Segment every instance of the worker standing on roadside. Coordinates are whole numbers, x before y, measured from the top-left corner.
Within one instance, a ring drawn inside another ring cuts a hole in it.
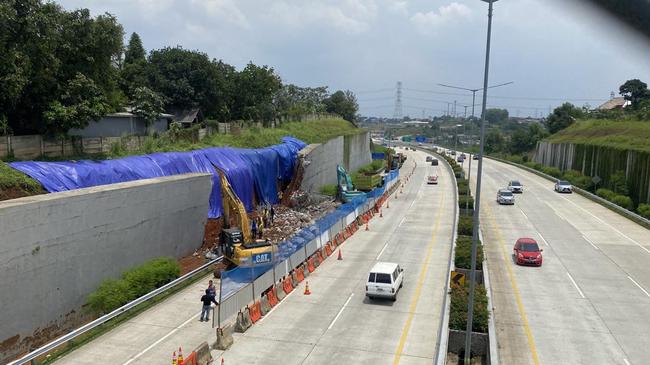
[[[211,308],[211,302],[218,306],[218,304],[215,299],[215,296],[210,294],[210,290],[206,289],[204,294],[201,298],[201,300],[203,304],[201,314],[200,321],[209,321],[209,315]]]
[[[212,296],[216,297],[216,289],[213,283],[213,280],[209,280],[209,284],[207,290]]]

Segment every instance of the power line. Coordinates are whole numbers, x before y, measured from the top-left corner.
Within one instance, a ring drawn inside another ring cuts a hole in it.
[[[398,81],[396,87],[397,88],[396,93],[395,106],[394,113],[393,115],[394,119],[401,119],[403,114],[402,107],[402,85],[401,81]]]

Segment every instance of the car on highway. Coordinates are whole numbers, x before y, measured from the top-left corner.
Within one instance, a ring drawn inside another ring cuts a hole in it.
[[[366,296],[371,299],[380,297],[384,298],[388,298],[395,301],[400,288],[402,287],[404,274],[404,270],[397,263],[383,262],[377,262],[370,270],[366,286]]]
[[[504,204],[513,205],[515,202],[515,198],[513,194],[513,192],[508,189],[500,189],[497,191],[496,202],[500,204]]]
[[[433,158],[431,161],[431,165],[434,166],[438,166],[439,162],[438,159]]]
[[[464,162],[464,159],[462,155],[461,155],[457,157],[457,162],[462,163]]]
[[[432,160],[432,156],[427,156],[426,158],[426,162],[431,162]]]
[[[507,189],[513,192],[514,193],[523,193],[523,186],[519,181],[515,180],[511,180],[508,184]]]
[[[451,149],[450,153],[452,156],[456,156],[456,151],[452,150]]]
[[[479,158],[478,154],[474,154],[473,156],[473,160],[478,160]]]
[[[530,238],[519,238],[516,242],[513,250],[513,254],[518,265],[527,265],[542,266],[543,259],[542,255],[543,249],[540,249],[538,243],[534,239]]]
[[[427,179],[427,184],[438,184],[438,176],[436,175],[429,175]]]
[[[567,181],[563,180],[557,180],[555,184],[554,189],[556,192],[565,193],[572,193],[573,188],[571,183]]]

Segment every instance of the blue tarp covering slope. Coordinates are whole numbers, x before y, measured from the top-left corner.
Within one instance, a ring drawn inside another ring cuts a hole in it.
[[[171,152],[127,157],[119,159],[99,161],[88,160],[61,162],[40,162],[34,161],[9,163],[10,166],[28,175],[41,183],[48,192],[57,192],[102,185],[188,173],[213,173],[213,186],[209,200],[210,206],[208,214],[209,218],[219,218],[222,213],[222,203],[219,178],[213,165],[225,172],[230,183],[247,210],[251,211],[253,207],[253,191],[261,202],[278,203],[277,179],[287,182],[291,179],[298,151],[307,145],[303,142],[292,137],[284,137],[281,144],[259,149],[212,148],[185,152]]]

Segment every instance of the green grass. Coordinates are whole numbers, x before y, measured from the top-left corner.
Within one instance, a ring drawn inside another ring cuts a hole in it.
[[[553,143],[565,143],[584,144],[609,147],[617,149],[650,152],[650,121],[632,121],[584,120],[575,123],[569,127],[549,137],[546,140]]]
[[[12,168],[3,162],[0,161],[0,200],[10,199],[22,196],[29,196],[44,193],[44,190],[40,184],[35,180],[19,171]]]

